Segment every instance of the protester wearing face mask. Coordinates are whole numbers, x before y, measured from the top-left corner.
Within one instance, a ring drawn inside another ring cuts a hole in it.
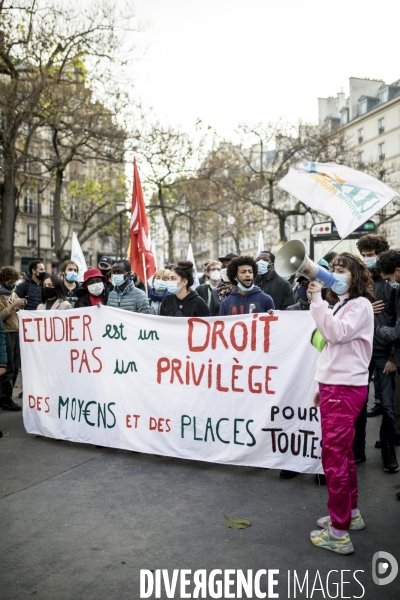
[[[310,306],[310,301],[307,294],[308,286],[310,282],[305,276],[300,276],[297,280],[296,296],[298,300],[297,302],[290,306],[288,306],[286,310],[309,310]]]
[[[33,260],[28,267],[28,273],[26,276],[25,281],[19,284],[16,289],[16,293],[19,297],[27,300],[26,307],[25,305],[26,310],[35,310],[41,301],[41,284],[45,275],[45,268],[41,260]]]
[[[62,282],[62,286],[67,300],[70,304],[72,309],[74,307],[77,300],[77,292],[80,287],[78,280],[78,275],[79,269],[78,264],[73,261],[69,260],[64,262],[61,266],[60,271],[60,278]]]
[[[111,269],[113,264],[113,260],[109,257],[107,256],[101,256],[98,265],[98,269],[102,275],[106,278],[105,286],[107,287],[108,292],[110,292],[113,288],[110,278],[111,274]]]
[[[221,279],[221,274],[222,264],[218,261],[209,261],[206,270],[206,283],[199,285],[196,289],[197,293],[202,297],[209,307],[211,316],[217,316],[219,313],[219,305],[220,303],[217,291],[217,286]]]
[[[134,282],[130,278],[132,274],[132,270],[130,262],[125,259],[119,259],[114,264],[112,268],[112,279],[113,289],[109,294],[107,305],[129,311],[147,314],[151,314],[151,308],[146,294],[135,286]]]
[[[211,260],[207,260],[203,265],[204,269],[204,273],[203,274],[199,279],[199,286],[202,285],[207,282],[207,267]]]
[[[210,312],[208,306],[196,291],[190,290],[194,283],[194,274],[193,263],[190,261],[179,261],[176,265],[172,267],[167,285],[169,293],[162,302],[159,313],[161,316],[178,317],[203,317],[210,316]]]
[[[41,297],[42,301],[37,308],[37,310],[67,310],[71,309],[71,304],[66,299],[62,283],[57,275],[50,274],[46,274],[42,286],[42,295]]]
[[[342,253],[331,263],[336,280],[331,289],[339,298],[332,311],[321,295],[322,285],[315,280],[310,282],[307,292],[312,294],[310,311],[319,331],[326,343],[319,356],[315,378],[319,387],[314,397],[314,407],[320,407],[322,434],[322,462],[328,489],[328,507],[329,515],[318,520],[317,524],[322,529],[311,531],[311,541],[315,545],[340,554],[351,554],[354,550],[348,530],[364,529],[364,524],[358,506],[357,475],[353,452],[354,424],[365,402],[368,392],[369,366],[372,354],[374,327],[374,318],[372,304],[373,283],[368,270],[360,258],[349,253]]]
[[[389,245],[384,235],[368,234],[361,237],[356,244],[361,255],[374,280],[374,290],[375,300],[373,306],[375,317],[375,325],[390,326],[393,319],[392,310],[392,296],[391,291],[386,283],[375,269],[377,260],[380,253],[385,252],[389,250]],[[366,406],[360,415],[360,423],[356,424],[356,435],[355,444],[363,446],[361,449],[365,452],[365,439],[366,417],[374,417],[382,414],[381,394],[375,394],[375,405],[367,412]],[[373,358],[376,357],[384,358],[388,356],[387,345],[381,340],[375,338]],[[379,378],[377,374],[376,378],[377,382]],[[355,454],[358,449],[355,447]],[[379,391],[379,381],[377,386]]]
[[[78,308],[94,306],[101,304],[106,305],[108,298],[108,291],[106,285],[107,278],[101,274],[100,270],[92,268],[88,270],[84,273],[84,280],[81,286],[77,291],[77,295],[78,299],[75,303],[74,308]]]
[[[224,299],[220,306],[220,316],[229,315],[238,315],[247,314],[251,312],[258,313],[263,313],[274,309],[274,303],[271,297],[260,290],[260,288],[254,285],[254,280],[257,274],[257,263],[251,256],[241,256],[232,260],[228,265],[227,274],[233,287],[231,294]]]
[[[371,379],[374,375],[374,384],[378,387],[379,395],[372,409],[367,412],[367,400],[356,423],[356,432],[353,449],[356,461],[365,461],[366,429],[367,418],[382,414],[379,440],[375,444],[375,448],[380,448],[385,472],[392,473],[399,471],[399,467],[394,449],[396,438],[395,378],[396,370],[393,342],[382,339],[374,335],[373,352],[369,371]],[[396,296],[395,291],[376,269],[377,259],[383,253],[388,251],[389,245],[386,239],[383,235],[368,234],[358,239],[357,246],[374,281],[374,290],[375,302],[373,303],[375,327],[393,327],[396,319]]]
[[[6,364],[6,370],[0,377],[0,404],[3,410],[16,411],[20,411],[21,407],[12,401],[12,397],[13,391],[18,374],[20,363],[19,324],[18,312],[26,306],[27,300],[18,297],[14,291],[15,285],[18,279],[18,273],[13,266],[8,266],[0,268],[0,312],[2,323],[3,321],[7,357]]]
[[[221,273],[221,278],[218,284],[216,289],[219,299],[219,304],[231,293],[234,288],[229,280],[227,273],[227,268],[232,259],[239,257],[234,253],[229,253],[224,256],[218,258],[218,261],[222,264]]]
[[[395,397],[396,417],[396,445],[400,445],[400,250],[390,250],[381,254],[380,255],[376,265],[376,271],[382,276],[395,292],[396,321],[392,327],[388,326],[375,326],[375,336],[387,342],[393,343],[394,358],[397,368]]]
[[[149,300],[152,312],[152,314],[159,315],[160,311],[161,304],[163,300],[169,293],[167,287],[167,283],[169,279],[170,273],[170,269],[158,269],[153,277],[152,283],[152,287],[149,293]]]
[[[262,291],[273,299],[276,310],[286,310],[287,307],[295,303],[293,292],[290,283],[280,276],[279,276],[274,267],[275,255],[268,251],[261,251],[257,258],[258,273],[255,280],[255,283]]]

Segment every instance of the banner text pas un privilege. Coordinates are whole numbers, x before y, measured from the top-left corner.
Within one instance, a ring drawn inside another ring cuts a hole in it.
[[[314,377],[318,353],[309,342],[314,325],[309,312],[277,312],[273,315],[261,314],[219,318],[171,318],[139,314],[103,306],[69,311],[24,311],[19,313],[24,397],[24,422],[27,432],[60,439],[210,462],[285,469],[312,473],[321,472],[321,439],[319,411],[311,406],[316,384]]]

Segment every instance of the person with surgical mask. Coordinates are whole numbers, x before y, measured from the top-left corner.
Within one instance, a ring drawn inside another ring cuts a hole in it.
[[[374,375],[375,401],[373,407],[367,411],[367,401],[356,423],[356,431],[353,450],[356,460],[366,461],[365,449],[366,445],[366,427],[367,419],[382,414],[379,439],[374,446],[380,450],[383,461],[383,467],[386,472],[393,473],[399,471],[399,466],[393,455],[396,438],[396,412],[394,391],[396,374],[396,365],[394,357],[393,343],[376,335],[374,337],[373,350],[370,367],[370,380]],[[387,280],[385,269],[377,270],[377,264],[381,256],[389,251],[389,243],[384,235],[376,234],[368,234],[361,237],[357,242],[357,247],[372,277],[374,285],[374,300],[373,305],[375,327],[392,327],[396,318],[396,293]],[[386,452],[388,445],[393,451]]]
[[[79,268],[77,263],[71,260],[67,260],[61,265],[60,272],[59,276],[61,280],[66,299],[70,304],[72,309],[74,307],[77,299],[77,292],[80,287],[78,280],[78,276]]]
[[[206,283],[199,285],[196,289],[197,293],[202,297],[209,307],[211,316],[217,316],[219,313],[219,306],[220,302],[217,290],[217,286],[221,279],[221,274],[222,264],[218,261],[210,261],[206,268]]]
[[[84,273],[84,280],[81,286],[77,291],[78,298],[75,304],[74,308],[78,308],[102,305],[106,305],[108,298],[107,279],[105,275],[103,275],[99,269],[91,268]]]
[[[125,259],[118,259],[114,264],[112,268],[112,279],[113,289],[109,294],[107,305],[113,307],[138,313],[151,314],[151,310],[148,298],[144,292],[136,287],[134,281],[131,280],[132,270],[129,260]]]
[[[230,281],[233,287],[232,293],[221,302],[220,311],[220,316],[231,315],[240,315],[252,313],[263,313],[268,312],[272,314],[274,307],[274,303],[271,297],[263,292],[259,287],[254,284],[254,280],[257,273],[257,264],[253,257],[249,256],[241,256],[232,260],[229,264],[227,272]]]
[[[319,355],[315,377],[317,389],[314,395],[314,407],[320,408],[322,436],[322,464],[326,479],[328,494],[328,515],[320,518],[316,522],[319,528],[312,531],[310,535],[311,542],[317,547],[345,555],[353,553],[354,549],[348,530],[361,530],[366,526],[359,510],[357,474],[353,451],[354,426],[368,395],[369,367],[372,355],[374,334],[373,291],[373,281],[365,264],[358,256],[348,253],[341,253],[333,260],[331,268],[336,280],[330,289],[338,298],[333,310],[321,296],[322,284],[315,279],[308,284],[308,292],[312,297],[310,312],[319,332],[326,342]]]
[[[194,283],[194,273],[193,262],[182,260],[172,267],[167,284],[167,289],[169,293],[162,302],[159,315],[169,317],[205,317],[210,316],[210,311],[206,303],[192,287]]]
[[[269,251],[261,251],[256,259],[257,263],[258,272],[254,283],[266,294],[272,297],[276,310],[285,310],[296,302],[293,293],[290,283],[280,276],[279,276],[274,267],[275,257],[273,253]]]
[[[152,283],[152,287],[149,292],[149,300],[151,308],[152,314],[159,315],[160,311],[161,304],[163,300],[169,293],[167,287],[167,283],[169,279],[170,273],[170,269],[158,269],[153,277]]]

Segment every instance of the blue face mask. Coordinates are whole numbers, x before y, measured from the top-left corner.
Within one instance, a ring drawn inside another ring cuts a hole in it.
[[[363,261],[369,270],[375,267],[376,265],[377,258],[375,257],[363,257]]]
[[[175,295],[179,293],[181,291],[182,287],[179,287],[175,281],[169,281],[167,282],[166,283],[166,288],[167,288],[169,293]]]
[[[70,283],[74,282],[78,280],[78,277],[77,273],[73,272],[67,272],[65,275],[65,279]]]
[[[298,298],[304,301],[308,301],[307,292],[307,286],[302,285],[298,287],[296,291],[297,293]]]
[[[332,291],[334,291],[337,295],[341,295],[343,294],[348,290],[349,286],[347,283],[347,277],[348,276],[335,273],[334,272],[334,276],[336,280],[332,286],[331,287]]]
[[[125,280],[125,276],[120,274],[116,274],[112,276],[112,283],[114,287],[117,287],[122,286]]]
[[[163,292],[167,287],[167,282],[161,279],[155,279],[153,283],[153,286],[156,291]]]
[[[237,287],[243,291],[247,292],[254,288],[254,283],[249,287],[247,287],[243,285],[239,282],[237,283]]]
[[[399,283],[394,280],[388,282],[390,286],[394,288],[395,289],[399,288],[400,287],[400,283]]]
[[[258,272],[260,275],[264,275],[265,274],[269,271],[270,267],[270,263],[267,262],[261,259],[262,260],[259,260],[257,264],[258,268]]]

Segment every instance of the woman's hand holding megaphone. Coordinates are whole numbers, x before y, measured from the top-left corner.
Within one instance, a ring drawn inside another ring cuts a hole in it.
[[[312,294],[317,293],[321,293],[322,287],[323,289],[323,284],[318,282],[317,280],[312,280],[314,281],[310,281],[310,282],[307,289],[307,293],[311,293]]]

